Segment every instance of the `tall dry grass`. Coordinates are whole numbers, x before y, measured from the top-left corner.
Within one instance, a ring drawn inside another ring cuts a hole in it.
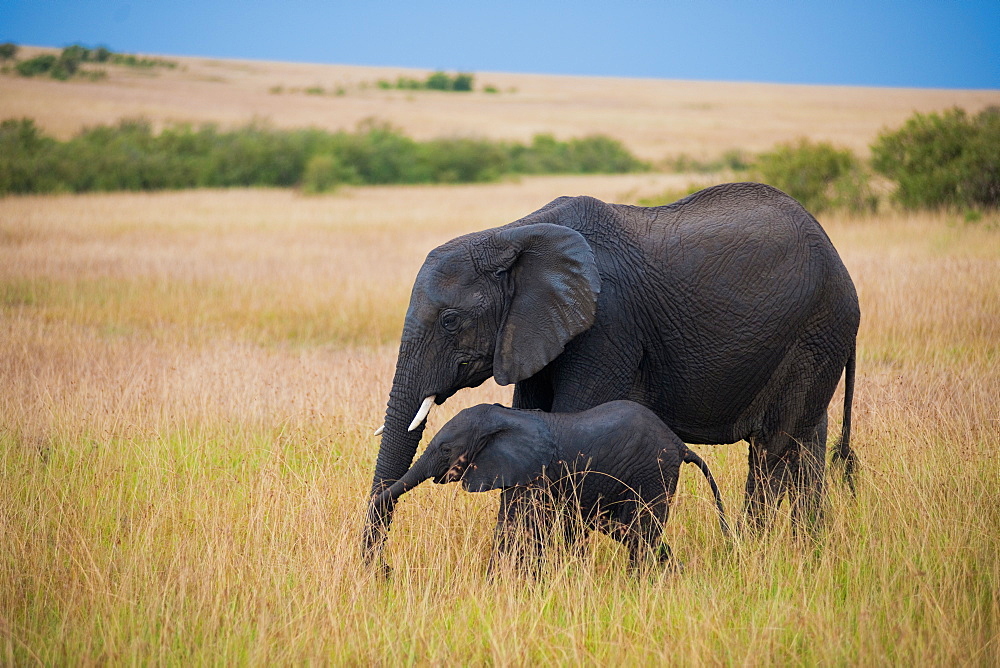
[[[664,190],[670,177],[647,175],[611,178],[553,178],[484,186],[351,189],[332,197],[306,198],[283,190],[8,198],[0,202],[0,662],[10,665],[125,663],[215,664],[370,663],[814,664],[997,664],[1000,660],[1000,335],[1000,231],[995,220],[969,224],[937,214],[892,214],[865,219],[831,217],[823,221],[857,282],[863,310],[853,437],[862,465],[855,499],[831,476],[827,529],[815,544],[791,541],[786,520],[768,537],[729,543],[720,536],[707,486],[694,468],[685,468],[666,537],[686,570],[632,578],[621,550],[604,537],[591,540],[583,558],[553,559],[537,581],[506,573],[485,577],[496,498],[428,484],[407,495],[399,510],[386,552],[396,571],[387,583],[363,570],[357,551],[363,505],[378,444],[370,431],[380,423],[394,362],[394,346],[413,275],[429,248],[458,234],[507,222],[562,194],[590,193],[609,200],[632,199]],[[713,466],[730,511],[740,508],[747,449],[739,445],[698,448]],[[430,433],[461,407],[484,401],[509,401],[509,390],[492,385],[461,393],[431,416]]]

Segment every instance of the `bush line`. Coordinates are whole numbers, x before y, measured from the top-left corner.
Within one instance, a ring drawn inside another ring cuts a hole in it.
[[[448,138],[417,142],[385,123],[367,120],[353,132],[329,132],[317,129],[282,130],[255,124],[224,132],[213,125],[169,127],[155,134],[149,121],[141,119],[123,120],[118,125],[89,128],[64,143],[43,134],[31,119],[12,119],[0,122],[0,194],[175,189],[203,187],[298,186],[309,192],[326,192],[342,184],[400,184],[489,182],[512,174],[619,173],[648,170],[650,166],[634,157],[620,142],[601,134],[562,142],[549,135],[537,135],[530,145],[468,138]]]
[[[443,71],[438,70],[428,75],[424,81],[402,76],[398,77],[395,83],[381,78],[377,83],[378,88],[385,90],[395,89],[406,90],[431,90],[451,92],[472,92],[474,88],[474,75],[470,73],[458,73],[454,75],[450,75]]]
[[[469,138],[444,138],[418,142],[382,121],[366,120],[353,132],[329,132],[317,129],[279,130],[256,123],[225,133],[213,125],[170,127],[155,135],[148,120],[122,120],[118,125],[89,128],[64,143],[44,135],[31,119],[10,119],[0,123],[0,194],[261,186],[298,187],[309,193],[327,192],[342,184],[401,184],[490,182],[507,175],[623,173],[650,170],[650,165],[637,159],[619,141],[600,134],[563,142],[548,134],[536,135],[530,144]],[[1000,206],[1000,107],[987,107],[975,116],[956,108],[940,114],[915,114],[900,129],[883,131],[872,145],[871,163],[831,144],[801,139],[753,156],[732,149],[716,161],[702,162],[683,155],[663,164],[675,171],[731,171],[745,178],[769,183],[789,193],[815,214],[835,208],[860,213],[877,211],[880,201],[869,183],[874,172],[895,182],[892,200],[903,207],[964,209],[971,220],[982,210]],[[672,202],[695,189],[671,191],[640,203],[650,205]]]
[[[29,59],[15,62],[14,71],[21,76],[30,77],[47,75],[54,79],[64,81],[76,76],[82,76],[92,79],[99,79],[107,74],[102,70],[84,70],[81,65],[94,63],[119,65],[136,68],[146,68],[163,67],[172,69],[177,67],[177,62],[154,58],[142,58],[131,54],[117,53],[103,46],[93,49],[76,44],[61,50],[59,55],[47,53]],[[18,45],[10,42],[0,44],[0,61],[15,60],[19,49]]]

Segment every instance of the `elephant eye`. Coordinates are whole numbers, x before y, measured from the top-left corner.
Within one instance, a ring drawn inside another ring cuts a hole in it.
[[[460,323],[460,317],[456,311],[444,311],[440,317],[440,321],[443,328],[452,334],[458,330]]]

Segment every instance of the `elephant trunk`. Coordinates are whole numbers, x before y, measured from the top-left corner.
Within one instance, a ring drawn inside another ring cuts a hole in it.
[[[429,453],[426,452],[397,480],[380,491],[373,494],[368,510],[366,544],[366,559],[371,560],[381,551],[392,516],[395,505],[401,495],[420,484],[432,476]]]
[[[371,504],[369,508],[363,545],[366,558],[370,559],[379,554],[392,519],[392,504],[386,505],[377,502],[384,491],[405,475],[412,462],[423,433],[424,425],[422,421],[411,432],[409,428],[425,397],[421,392],[419,380],[412,371],[414,356],[412,345],[405,341],[400,348],[396,371],[387,406],[379,451],[371,488]]]
[[[387,510],[391,512],[400,496],[433,476],[431,468],[431,454],[426,451],[401,478],[385,489],[373,503],[373,505]]]

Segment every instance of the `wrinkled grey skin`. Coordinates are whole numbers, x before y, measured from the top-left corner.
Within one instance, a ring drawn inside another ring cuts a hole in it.
[[[565,513],[564,536],[573,546],[579,543],[583,529],[599,529],[627,546],[634,569],[657,558],[661,563],[670,559],[670,549],[660,542],[671,499],[676,490],[681,463],[694,463],[704,472],[713,492],[723,533],[728,535],[728,526],[718,488],[706,463],[692,451],[650,410],[632,401],[619,400],[579,413],[548,413],[483,404],[461,411],[438,432],[422,455],[400,479],[383,492],[372,508],[393,508],[402,494],[430,478],[441,484],[460,480],[467,491],[476,492],[502,489],[500,517],[496,528],[496,547],[499,557],[515,552],[520,560],[534,553],[539,558],[559,512]]]
[[[844,459],[848,474],[854,463],[849,441],[855,343],[861,313],[852,280],[823,228],[798,202],[772,187],[749,182],[714,186],[666,206],[649,208],[610,204],[588,197],[564,197],[509,225],[461,236],[431,251],[416,278],[406,316],[372,487],[371,510],[363,544],[368,557],[377,557],[391,519],[391,508],[378,506],[379,493],[408,470],[425,425],[406,431],[424,397],[434,395],[439,404],[462,388],[477,386],[492,376],[502,385],[515,383],[514,406],[560,413],[582,411],[612,400],[629,398],[650,408],[686,443],[722,444],[745,440],[750,444],[744,511],[753,527],[766,528],[782,498],[789,497],[796,527],[818,517],[823,491],[828,404],[846,368],[845,417],[838,456]]]

